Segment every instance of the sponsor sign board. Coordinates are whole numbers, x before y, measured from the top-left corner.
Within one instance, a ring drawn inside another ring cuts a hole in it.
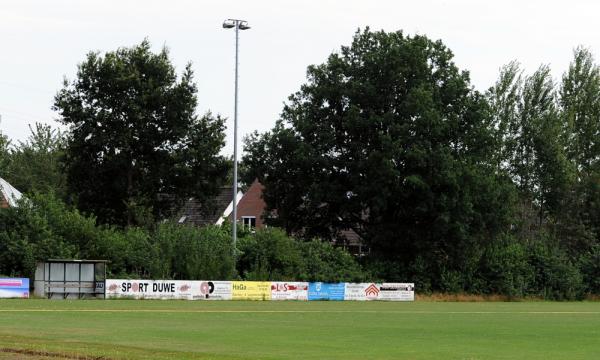
[[[0,278],[0,298],[29,298],[29,278]]]
[[[344,298],[344,300],[364,301],[373,300],[377,300],[380,292],[379,284],[371,283],[346,283]]]
[[[232,282],[228,281],[193,281],[192,286],[193,300],[232,300]]]
[[[192,281],[164,280],[135,280],[113,279],[108,279],[106,282],[106,297],[130,297],[142,299],[192,299]]]
[[[311,282],[308,287],[308,300],[344,300],[345,287],[345,283],[333,283]]]
[[[232,281],[187,281],[165,280],[137,280],[107,279],[105,288],[107,297],[129,297],[143,299],[177,299],[200,300],[334,300],[367,301],[372,300],[395,301],[414,301],[414,283],[362,283],[276,282]],[[29,279],[0,279],[0,297],[29,297]]]
[[[271,300],[271,282],[247,281],[232,281],[232,300]]]
[[[379,286],[380,292],[378,296],[378,300],[397,301],[414,301],[414,283],[384,283]]]
[[[410,283],[385,283],[381,284],[375,283],[346,283],[344,300],[362,301],[375,300],[398,301],[414,301],[414,284]]]
[[[271,300],[308,300],[308,282],[271,282]]]

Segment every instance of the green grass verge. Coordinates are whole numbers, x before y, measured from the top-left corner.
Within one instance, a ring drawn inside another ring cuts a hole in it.
[[[403,303],[373,302],[274,302],[133,301],[127,300],[97,301],[0,300],[0,349],[26,349],[68,356],[85,356],[115,359],[507,359],[597,359],[600,354],[600,302],[557,303],[553,302],[515,302],[447,303],[425,302]]]

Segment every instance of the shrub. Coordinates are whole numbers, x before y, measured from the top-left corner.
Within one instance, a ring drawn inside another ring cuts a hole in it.
[[[581,270],[584,281],[587,287],[586,290],[588,293],[595,294],[600,294],[600,244],[595,244],[585,253],[582,256],[579,262],[579,266]]]
[[[199,228],[169,223],[159,225],[154,235],[154,240],[157,252],[156,257],[163,266],[154,274],[156,278],[189,279],[230,279],[235,277],[235,273],[231,240],[227,230],[217,226],[210,226]]]
[[[6,209],[0,209],[0,273],[5,273],[14,276],[21,276],[33,278],[37,261],[49,259],[47,258],[72,257],[77,253],[78,246],[71,244],[53,230],[55,224],[52,218],[47,216],[46,209],[59,206],[60,202],[52,196],[37,196],[30,200],[21,199],[18,207],[13,207]]]
[[[528,247],[528,261],[532,266],[534,273],[533,280],[528,293],[548,299],[557,300],[570,300],[582,298],[584,289],[582,276],[578,269],[568,258],[565,252],[556,245],[548,242],[535,242]]]
[[[528,253],[525,246],[509,238],[501,240],[487,247],[482,258],[481,265],[480,274],[486,287],[483,292],[489,294],[502,294],[511,297],[522,297],[527,295],[530,287],[534,279],[534,270],[528,261]]]
[[[310,281],[331,282],[360,282],[370,280],[370,276],[364,272],[360,265],[353,256],[343,249],[332,246],[329,242],[326,242],[316,239],[307,242],[301,243],[301,250],[306,263],[306,273],[301,276],[302,280]]]
[[[241,253],[238,263],[238,269],[241,275],[247,280],[266,280],[281,281],[298,280],[300,275],[304,273],[306,268],[305,259],[303,259],[299,243],[293,238],[286,235],[284,231],[276,228],[266,228],[268,229],[259,230],[254,234],[249,234],[240,240],[239,249]]]

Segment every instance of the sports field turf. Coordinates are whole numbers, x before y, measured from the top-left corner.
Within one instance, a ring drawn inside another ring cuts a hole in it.
[[[407,303],[369,302],[274,302],[136,301],[130,300],[87,301],[0,300],[0,359],[47,359],[58,355],[108,359],[546,359],[600,359],[600,302],[561,303],[547,302],[518,302],[510,303],[492,302],[470,303],[421,302]],[[15,352],[24,349],[35,350],[27,354]]]

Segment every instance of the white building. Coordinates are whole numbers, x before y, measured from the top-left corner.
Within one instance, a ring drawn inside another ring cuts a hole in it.
[[[17,202],[21,199],[22,195],[21,193],[6,181],[0,177],[0,208],[14,207],[17,206]]]

